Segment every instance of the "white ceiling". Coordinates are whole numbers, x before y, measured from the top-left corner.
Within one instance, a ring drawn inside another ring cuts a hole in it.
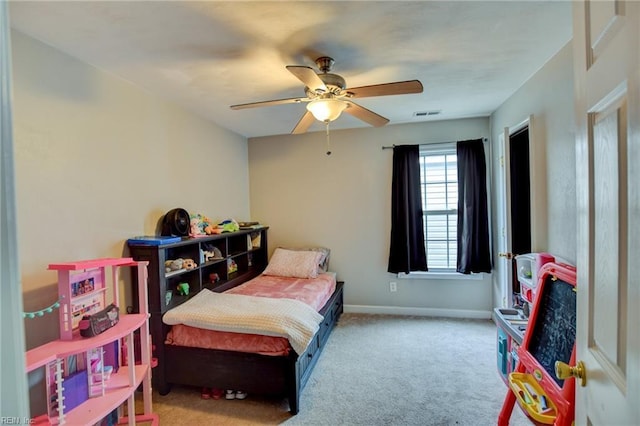
[[[231,111],[230,105],[258,101],[304,96],[303,84],[285,69],[285,65],[306,65],[315,68],[314,59],[328,55],[336,60],[332,72],[344,76],[349,87],[419,79],[425,88],[423,93],[358,99],[357,103],[389,119],[391,124],[489,115],[571,39],[571,2],[567,0],[545,1],[451,1],[373,1],[278,1],[274,2],[214,1],[204,2],[134,1],[10,2],[10,21],[13,28],[185,107],[241,135],[252,137],[290,133],[305,111],[304,104],[290,104]],[[347,114],[330,124],[332,129],[364,127],[369,125]],[[442,114],[429,118],[414,118],[414,112],[440,110]],[[316,122],[308,131],[323,130],[322,123]]]

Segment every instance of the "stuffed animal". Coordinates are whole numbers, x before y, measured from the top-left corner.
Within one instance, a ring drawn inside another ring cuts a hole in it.
[[[201,214],[192,214],[190,217],[191,230],[190,231],[190,236],[209,235],[216,233],[212,231],[217,227],[208,217]]]
[[[203,250],[203,261],[207,262],[211,260],[215,259],[215,253],[212,251]]]
[[[183,266],[185,269],[189,270],[193,269],[197,267],[197,265],[194,260],[190,259],[186,258],[188,259],[184,259]]]
[[[203,235],[200,228],[200,224],[199,220],[195,218],[191,218],[190,221],[190,230],[189,235],[192,237],[199,235]]]
[[[183,269],[184,265],[184,259],[180,258],[177,258],[179,259],[165,261],[165,269],[166,273],[167,273],[178,270]]]
[[[233,219],[227,219],[218,224],[218,228],[220,228],[225,232],[234,232],[239,230],[239,226],[237,222]]]
[[[216,259],[222,259],[222,254],[221,250],[216,247],[212,244],[205,244],[207,243],[203,244],[203,251],[202,249],[203,256],[203,260],[208,262],[208,261]]]

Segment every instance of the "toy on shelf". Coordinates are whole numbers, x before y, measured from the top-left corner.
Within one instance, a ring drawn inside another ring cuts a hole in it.
[[[119,311],[117,306],[112,303],[105,309],[94,314],[83,316],[79,325],[80,335],[84,337],[93,337],[104,332],[118,323],[119,319]]]
[[[206,262],[218,260],[222,260],[223,256],[221,250],[217,247],[212,244],[206,244],[206,243],[202,246],[200,262]]]
[[[196,262],[192,259],[186,258],[185,260],[184,258],[183,266],[186,270],[190,270],[194,269],[198,266]]]
[[[217,228],[223,230],[220,232],[234,232],[239,230],[240,228],[237,222],[233,219],[227,219],[217,224]]]
[[[190,229],[189,236],[194,237],[210,235],[215,233],[216,224],[212,221],[206,216],[201,214],[191,214],[190,217]]]
[[[188,283],[184,282],[182,282],[177,285],[177,291],[179,295],[184,296],[188,296],[190,287]]]
[[[240,227],[237,221],[233,219],[227,219],[216,224],[211,219],[204,215],[198,213],[198,214],[190,214],[189,233],[189,237],[200,237],[219,234],[227,232],[233,232],[238,231]]]
[[[232,274],[237,272],[238,270],[238,266],[234,259],[228,259],[227,264],[227,266],[228,274]]]
[[[167,273],[180,272],[184,270],[184,259],[180,258],[172,260],[170,259],[165,261],[165,272]]]

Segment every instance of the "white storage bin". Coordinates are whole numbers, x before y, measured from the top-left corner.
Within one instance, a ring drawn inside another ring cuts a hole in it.
[[[547,253],[529,253],[516,256],[517,277],[521,287],[521,296],[530,303],[534,302],[538,278],[538,270],[546,263],[554,261],[554,257]]]

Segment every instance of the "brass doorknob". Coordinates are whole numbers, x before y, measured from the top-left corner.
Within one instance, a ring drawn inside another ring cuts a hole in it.
[[[558,378],[563,380],[571,377],[575,377],[576,379],[580,379],[580,384],[582,387],[586,386],[586,372],[584,364],[582,361],[578,361],[575,366],[571,366],[565,363],[560,361],[556,361],[555,366],[555,373]]]
[[[509,252],[499,252],[498,255],[499,257],[503,257],[507,259],[507,260],[511,260],[514,256],[514,254]]]

